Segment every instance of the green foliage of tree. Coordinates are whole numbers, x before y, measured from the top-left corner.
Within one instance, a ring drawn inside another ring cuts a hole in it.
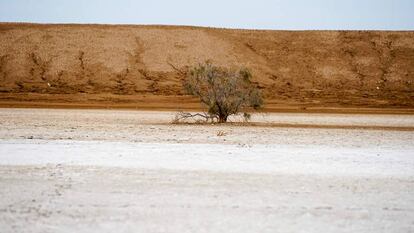
[[[237,114],[243,109],[251,107],[251,108],[257,109],[263,106],[263,99],[260,92],[256,86],[251,82],[252,76],[251,72],[246,68],[234,70],[218,67],[207,61],[196,66],[190,69],[184,84],[184,87],[187,93],[199,97],[200,101],[207,107],[209,115],[218,119],[220,123],[226,122],[229,116]]]

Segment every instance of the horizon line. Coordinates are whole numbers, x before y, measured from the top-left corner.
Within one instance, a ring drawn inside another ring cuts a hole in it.
[[[47,25],[53,26],[51,25],[60,26],[58,25],[67,26],[135,26],[158,27],[183,27],[194,28],[207,29],[230,30],[239,30],[262,31],[298,31],[296,32],[305,31],[351,31],[362,32],[366,31],[373,32],[379,31],[377,32],[414,32],[414,29],[281,29],[259,28],[251,28],[229,27],[208,26],[202,25],[178,24],[145,24],[123,23],[93,23],[87,22],[83,23],[75,22],[41,22],[19,21],[0,21],[0,24],[13,24],[40,25],[49,26]]]

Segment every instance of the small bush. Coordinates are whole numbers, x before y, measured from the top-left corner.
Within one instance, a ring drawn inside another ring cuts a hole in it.
[[[263,99],[260,92],[257,87],[255,87],[251,81],[252,76],[249,70],[245,68],[242,68],[238,70],[232,70],[218,67],[209,62],[205,62],[195,67],[191,68],[185,81],[184,86],[187,93],[199,97],[200,101],[207,107],[208,113],[212,118],[216,118],[221,123],[227,122],[229,116],[237,114],[243,109],[250,107],[257,109],[263,105]],[[246,119],[250,118],[250,114],[244,114]]]

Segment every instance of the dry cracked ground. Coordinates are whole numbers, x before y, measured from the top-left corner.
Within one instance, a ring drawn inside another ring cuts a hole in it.
[[[0,232],[220,232],[414,232],[414,115],[294,114],[268,114],[254,115],[250,125],[212,125],[170,124],[174,114],[170,112],[156,112],[93,110],[0,109]]]

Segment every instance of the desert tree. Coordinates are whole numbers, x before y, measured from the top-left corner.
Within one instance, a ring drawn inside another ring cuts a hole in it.
[[[230,69],[214,66],[211,62],[207,61],[189,69],[184,84],[184,88],[187,93],[198,97],[203,105],[207,108],[208,118],[215,118],[220,123],[227,122],[229,116],[237,114],[242,110],[249,108],[258,109],[263,105],[263,99],[257,87],[251,82],[252,75],[247,68],[234,69]],[[249,114],[245,113],[244,116],[249,118]]]

